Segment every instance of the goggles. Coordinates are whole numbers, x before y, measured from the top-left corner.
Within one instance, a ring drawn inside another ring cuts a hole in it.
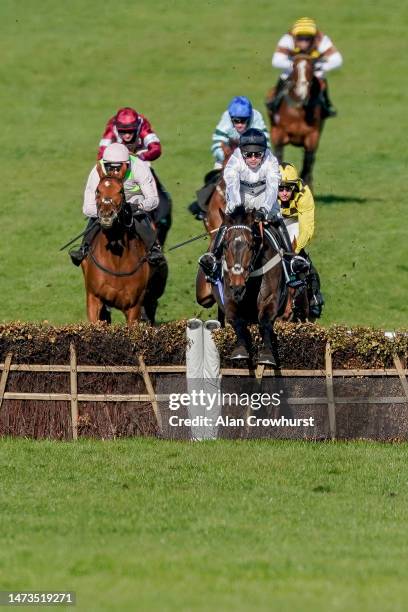
[[[248,118],[246,117],[231,117],[231,120],[233,124],[245,124],[248,122]]]
[[[242,155],[244,158],[244,159],[248,159],[253,157],[257,159],[261,159],[264,155],[264,152],[262,151],[258,151],[252,152],[248,151],[244,151],[243,150]]]
[[[292,191],[295,189],[295,185],[294,184],[290,184],[284,183],[286,184],[279,184],[279,188],[278,186],[279,191]]]

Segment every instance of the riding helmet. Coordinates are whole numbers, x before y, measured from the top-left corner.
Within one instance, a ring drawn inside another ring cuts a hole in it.
[[[280,172],[281,176],[280,185],[292,185],[297,186],[299,182],[299,175],[297,170],[295,166],[289,163],[282,162],[279,167]]]
[[[129,152],[126,146],[122,144],[116,143],[107,146],[103,154],[103,162],[118,163],[123,163],[129,162]]]
[[[252,152],[264,152],[267,148],[267,140],[265,134],[261,131],[254,128],[250,128],[243,133],[240,138],[239,143],[239,147],[241,151]]]
[[[313,19],[306,17],[302,17],[295,22],[293,26],[291,32],[294,37],[301,36],[308,36],[312,37],[316,36],[317,31],[317,27],[316,23]]]
[[[247,97],[243,96],[237,96],[232,99],[228,106],[228,112],[231,118],[234,117],[245,118],[249,119],[252,115],[253,110],[252,105],[250,101]]]
[[[119,132],[131,132],[137,130],[139,122],[139,116],[137,112],[133,108],[129,107],[124,107],[119,109],[115,116],[115,126]]]

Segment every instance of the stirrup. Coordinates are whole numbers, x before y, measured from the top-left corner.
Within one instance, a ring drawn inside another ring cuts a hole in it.
[[[86,245],[81,245],[78,249],[73,248],[69,250],[69,255],[73,264],[78,267],[86,257],[87,256],[89,251],[89,247]]]
[[[296,255],[291,259],[290,264],[290,269],[292,273],[296,275],[297,274],[301,272],[308,273],[310,270],[310,265],[308,261],[303,257],[299,255]]]
[[[157,265],[161,263],[164,259],[164,256],[162,251],[159,245],[153,245],[153,246],[149,252],[148,251],[147,258],[148,262],[153,265]]]
[[[198,261],[200,267],[205,275],[207,281],[211,282],[213,284],[217,283],[218,277],[218,263],[213,253],[207,252],[200,257]]]

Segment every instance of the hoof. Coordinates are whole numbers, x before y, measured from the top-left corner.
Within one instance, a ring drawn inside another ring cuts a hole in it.
[[[235,347],[230,357],[231,360],[245,360],[249,359],[249,355],[247,349],[242,345],[238,345],[240,346]]]
[[[258,354],[257,360],[257,364],[262,365],[268,365],[273,367],[277,367],[277,363],[275,359],[271,350],[267,349],[261,349]]]

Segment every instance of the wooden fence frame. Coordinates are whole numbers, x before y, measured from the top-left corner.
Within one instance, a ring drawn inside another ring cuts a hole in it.
[[[142,356],[138,355],[138,365],[129,366],[78,365],[75,345],[70,344],[70,365],[36,365],[12,363],[13,353],[8,353],[4,362],[0,364],[0,412],[4,400],[45,401],[70,401],[71,409],[72,437],[75,441],[78,437],[78,402],[136,402],[151,403],[159,431],[162,431],[162,421],[158,403],[170,400],[168,394],[156,394],[149,374],[157,373],[164,374],[186,373],[186,365],[171,366],[146,366]],[[325,350],[325,369],[311,370],[271,369],[261,365],[254,369],[221,368],[221,376],[253,377],[260,382],[263,378],[272,377],[292,378],[319,377],[326,379],[326,397],[290,398],[287,403],[294,405],[327,405],[330,435],[332,439],[336,439],[336,404],[393,404],[408,403],[408,370],[396,354],[393,358],[395,368],[377,369],[332,369],[331,343],[327,342]],[[146,388],[147,394],[79,394],[77,388],[77,373],[126,373],[141,374]],[[357,398],[335,397],[333,383],[335,377],[379,377],[399,377],[404,395],[396,397]],[[6,387],[10,372],[29,372],[70,373],[70,393],[29,393],[7,392]]]

